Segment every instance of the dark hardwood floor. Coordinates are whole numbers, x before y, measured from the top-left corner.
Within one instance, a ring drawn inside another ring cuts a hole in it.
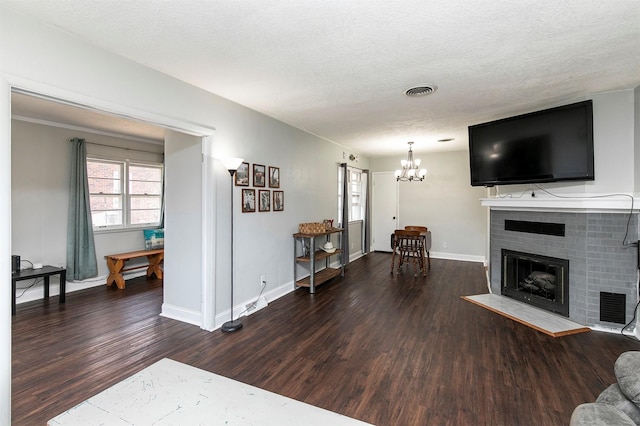
[[[614,380],[613,365],[618,355],[627,350],[640,350],[640,343],[624,336],[596,332],[553,338],[461,299],[460,296],[487,292],[482,264],[434,259],[426,279],[407,272],[395,277],[389,274],[390,254],[374,253],[348,265],[345,276],[319,287],[315,296],[300,288],[243,320],[244,328],[237,333],[206,332],[194,326],[158,316],[162,300],[161,281],[131,280],[124,291],[104,286],[68,294],[66,306],[60,307],[56,296],[48,302],[37,301],[19,305],[13,321],[12,376],[12,416],[14,425],[43,425],[61,412],[165,357],[377,425],[567,425],[574,406],[592,400]]]

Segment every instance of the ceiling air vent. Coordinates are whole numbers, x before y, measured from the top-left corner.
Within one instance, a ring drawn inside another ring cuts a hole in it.
[[[404,92],[406,96],[411,97],[419,97],[429,95],[433,93],[437,90],[437,86],[433,85],[428,85],[424,86],[419,86],[408,89]]]

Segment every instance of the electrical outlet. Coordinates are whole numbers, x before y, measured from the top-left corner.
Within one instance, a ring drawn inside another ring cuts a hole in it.
[[[448,247],[448,243],[447,242],[443,242],[443,248],[447,248]]]
[[[267,282],[266,281],[266,277],[265,275],[261,275],[260,278],[260,287],[261,287],[265,286]]]

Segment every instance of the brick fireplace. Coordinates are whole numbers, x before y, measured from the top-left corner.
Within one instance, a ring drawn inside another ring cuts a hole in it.
[[[503,250],[507,250],[567,260],[569,265],[568,282],[568,318],[583,325],[619,329],[632,319],[638,298],[636,285],[638,260],[636,247],[625,247],[622,243],[628,228],[627,241],[638,241],[638,213],[629,216],[629,210],[620,209],[610,212],[595,212],[580,210],[542,208],[527,210],[522,208],[512,209],[502,207],[496,208],[491,201],[483,200],[483,205],[492,206],[490,217],[490,283],[493,294],[503,294],[502,283]]]

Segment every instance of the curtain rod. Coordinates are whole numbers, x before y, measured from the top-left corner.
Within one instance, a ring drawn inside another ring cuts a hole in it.
[[[101,143],[92,142],[85,140],[85,143],[93,145],[106,147],[111,148],[126,150],[130,151],[134,151],[147,153],[160,154],[164,155],[164,152],[159,152],[134,148],[122,147],[115,146]],[[77,139],[82,139],[80,138],[70,138],[69,137],[68,142],[72,142]]]
[[[367,169],[361,169],[361,168],[350,165],[348,163],[342,162],[338,162],[337,164],[341,166],[343,165],[347,165],[346,166],[354,169],[359,170],[363,172],[368,172],[371,170]]]

